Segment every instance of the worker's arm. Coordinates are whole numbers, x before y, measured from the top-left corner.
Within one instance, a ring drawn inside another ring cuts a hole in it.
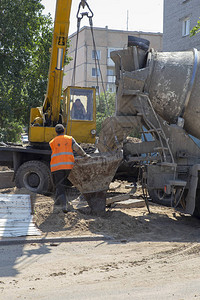
[[[83,157],[88,157],[89,159],[90,155],[87,154],[82,148],[75,140],[76,139],[72,138],[72,147],[75,152],[79,155]]]

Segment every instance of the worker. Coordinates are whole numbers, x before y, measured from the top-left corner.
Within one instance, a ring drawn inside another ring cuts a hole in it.
[[[70,210],[70,206],[67,200],[65,189],[65,181],[68,177],[74,165],[75,158],[74,160],[73,150],[75,150],[78,155],[88,158],[92,157],[87,154],[82,148],[75,140],[72,136],[64,135],[64,126],[61,124],[56,124],[55,129],[57,136],[49,142],[52,152],[50,165],[53,179],[56,189],[55,201],[55,205],[61,205],[64,213],[68,212]]]
[[[78,99],[77,98],[73,104],[71,112],[71,118],[77,120],[82,120],[86,119],[86,112],[84,106],[79,98]]]

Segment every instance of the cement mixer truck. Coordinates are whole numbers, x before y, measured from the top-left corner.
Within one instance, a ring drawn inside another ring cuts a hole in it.
[[[161,204],[166,204],[176,207],[180,207],[187,213],[200,217],[200,149],[199,145],[200,131],[200,69],[199,65],[200,53],[195,49],[183,52],[157,52],[149,49],[149,41],[129,36],[127,49],[111,52],[111,57],[115,63],[116,77],[116,112],[114,117],[105,120],[99,140],[99,148],[100,152],[117,149],[119,143],[123,143],[124,159],[141,169],[140,178],[143,186],[148,192],[152,200]],[[135,127],[141,132],[142,142],[138,143],[124,142],[126,137]]]
[[[69,179],[85,197],[90,207],[93,212],[105,211],[106,201],[106,191],[116,171],[122,160],[122,149],[124,160],[134,168],[138,168],[143,189],[148,192],[152,200],[158,203],[170,205],[174,207],[180,207],[187,213],[200,217],[200,148],[199,144],[200,134],[200,69],[199,65],[200,53],[195,49],[183,52],[155,52],[153,49],[149,50],[149,41],[134,37],[129,37],[127,49],[112,51],[111,56],[115,64],[116,82],[116,111],[114,116],[104,121],[98,142],[99,153],[95,153],[89,161],[78,158]],[[50,190],[52,186],[50,173],[48,164],[50,156],[50,150],[34,149],[34,158],[32,148],[6,147],[3,144],[0,148],[0,162],[14,166],[14,170],[18,170],[26,158],[27,167],[19,177],[22,185],[36,192],[42,192]],[[126,138],[135,128],[141,133],[142,141],[138,143],[128,142]],[[42,169],[36,160],[47,162]]]

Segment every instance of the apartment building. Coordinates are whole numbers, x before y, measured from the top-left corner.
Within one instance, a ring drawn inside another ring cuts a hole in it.
[[[85,87],[95,87],[100,90],[100,93],[103,92],[102,80],[106,91],[115,92],[115,75],[114,62],[111,60],[110,55],[111,51],[122,49],[127,46],[128,38],[130,35],[146,39],[150,41],[150,47],[156,49],[154,50],[162,51],[162,33],[139,32],[133,31],[112,30],[107,28],[93,28],[95,42],[99,64],[96,69],[95,62],[95,53],[93,45],[93,41],[90,27],[85,26],[80,30],[78,40],[77,54],[75,78],[75,85]],[[68,53],[69,56],[73,58],[69,65],[65,66],[64,72],[63,87],[65,88],[72,84],[72,79],[74,67],[74,62],[76,43],[77,34],[75,33],[69,37],[70,41],[70,47]]]
[[[192,48],[196,48],[200,51],[200,33],[193,37],[190,37],[190,31],[196,24],[200,16],[200,0],[164,0],[164,11],[163,34],[163,51],[180,51],[191,50]]]

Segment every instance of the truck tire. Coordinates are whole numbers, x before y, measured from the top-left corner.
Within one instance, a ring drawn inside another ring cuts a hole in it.
[[[15,181],[16,187],[21,188],[25,187],[27,189],[31,191],[36,193],[47,194],[52,190],[52,182],[51,173],[49,168],[46,164],[46,163],[39,161],[35,160],[33,161],[29,161],[22,164],[18,169],[15,176]]]
[[[128,47],[133,46],[137,46],[143,50],[146,51],[148,51],[150,43],[150,41],[145,39],[133,36],[128,36]]]

